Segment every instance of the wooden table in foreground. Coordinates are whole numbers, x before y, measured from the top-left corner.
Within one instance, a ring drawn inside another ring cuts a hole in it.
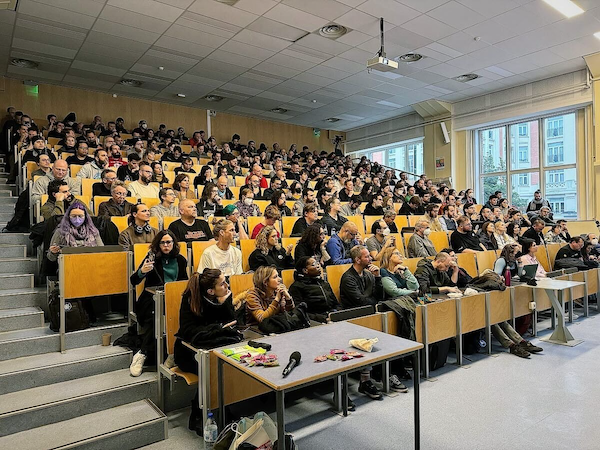
[[[348,388],[347,375],[369,366],[388,362],[411,353],[413,354],[415,450],[420,449],[419,387],[420,380],[419,367],[419,350],[423,348],[422,344],[395,336],[376,331],[346,322],[340,322],[317,327],[309,328],[275,336],[261,338],[261,342],[272,344],[271,353],[277,354],[281,366],[276,367],[248,366],[225,356],[220,348],[214,350],[218,360],[218,391],[221,427],[225,422],[224,414],[223,371],[223,364],[228,364],[247,374],[275,392],[276,396],[278,439],[279,443],[285,442],[285,428],[284,399],[285,393],[323,381],[342,377],[342,399],[344,415],[347,416],[347,392]],[[371,353],[363,352],[364,357],[345,361],[327,361],[315,363],[314,358],[328,353],[333,348],[359,351],[349,346],[349,340],[358,338],[379,338],[378,342]],[[302,354],[301,362],[285,379],[282,375],[282,370],[287,364],[290,356],[295,350]]]

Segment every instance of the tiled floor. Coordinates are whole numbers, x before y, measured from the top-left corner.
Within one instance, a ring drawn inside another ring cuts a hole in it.
[[[585,341],[574,348],[541,342],[544,352],[525,361],[494,346],[495,356],[475,355],[472,363],[463,367],[450,365],[434,373],[436,381],[424,381],[421,386],[421,424],[422,450],[472,449],[515,450],[600,449],[600,315],[580,319],[569,327],[575,337]],[[409,449],[413,447],[413,403],[412,388],[409,393],[386,398],[380,402],[367,400],[356,391],[357,385],[353,384],[350,389],[358,409],[345,419],[331,412],[330,395],[322,385],[320,392],[304,393],[303,397],[288,397],[287,410],[288,431],[293,433],[300,449],[358,449]],[[170,414],[170,439],[148,448],[174,450],[201,446],[201,439],[187,430],[187,409]],[[273,401],[266,401],[260,407],[272,413]],[[548,335],[545,324],[540,324],[541,336]]]

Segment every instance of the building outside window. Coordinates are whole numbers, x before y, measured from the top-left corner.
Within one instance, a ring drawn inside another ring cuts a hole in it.
[[[576,219],[578,215],[576,182],[577,162],[576,118],[574,112],[484,129],[475,131],[476,176],[479,181],[476,191],[479,198],[484,202],[498,189],[509,199],[509,203],[524,212],[535,191],[539,189],[553,207],[554,218]]]
[[[368,149],[353,153],[352,156],[360,158],[364,155],[370,160],[395,169],[419,175],[424,173],[423,152],[423,138],[420,138]]]

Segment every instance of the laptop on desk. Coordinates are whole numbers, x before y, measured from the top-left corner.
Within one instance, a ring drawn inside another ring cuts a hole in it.
[[[525,265],[522,269],[519,275],[519,279],[522,281],[526,281],[528,280],[535,279],[537,271],[538,265],[539,264],[528,264],[530,265]]]

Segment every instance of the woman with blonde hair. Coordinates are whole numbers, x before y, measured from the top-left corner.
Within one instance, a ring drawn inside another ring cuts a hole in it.
[[[253,278],[254,288],[248,290],[246,297],[247,324],[258,324],[260,330],[265,333],[289,331],[310,326],[310,320],[306,313],[306,303],[301,303],[295,307],[294,303],[275,266],[260,266],[255,272]]]
[[[387,298],[396,298],[402,296],[409,295],[418,291],[419,287],[418,281],[410,271],[403,263],[404,259],[400,251],[394,247],[389,247],[383,251],[381,258],[381,272],[383,288]]]
[[[506,245],[511,244],[515,244],[517,243],[514,238],[510,236],[507,232],[507,224],[501,221],[499,221],[494,224],[495,228],[494,236],[498,246],[498,250],[502,250]]]
[[[249,264],[250,270],[256,270],[261,266],[275,266],[280,271],[286,269],[294,268],[294,260],[292,254],[293,244],[288,245],[286,249],[282,248],[280,244],[277,230],[272,226],[266,225],[259,233],[256,238],[256,249],[249,255]]]

